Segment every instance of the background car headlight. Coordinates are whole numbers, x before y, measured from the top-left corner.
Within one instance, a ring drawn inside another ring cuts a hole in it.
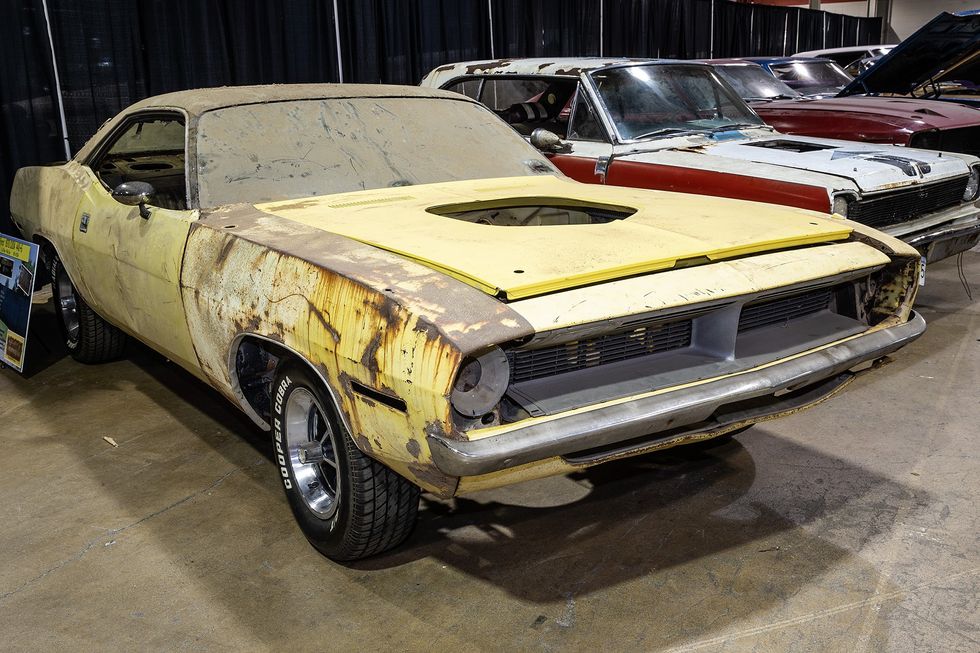
[[[509,384],[509,365],[505,352],[496,347],[474,357],[469,357],[464,360],[457,375],[451,394],[451,403],[454,409],[466,417],[478,417],[492,411],[501,400]]]
[[[840,215],[846,218],[848,214],[848,208],[849,204],[854,198],[849,195],[836,195],[833,200],[832,208],[832,212]]]
[[[970,174],[963,197],[964,201],[974,201],[980,193],[980,165],[975,165],[970,167]]]

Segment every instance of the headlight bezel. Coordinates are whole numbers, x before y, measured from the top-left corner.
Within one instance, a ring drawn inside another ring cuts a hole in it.
[[[844,218],[848,218],[848,209],[851,202],[856,201],[857,197],[851,193],[838,193],[833,195],[831,206],[831,213],[839,215]]]
[[[464,417],[472,419],[479,418],[495,410],[509,387],[510,373],[510,364],[504,351],[499,347],[493,347],[477,355],[471,355],[464,358],[457,371],[450,394],[450,403],[453,409]]]
[[[977,163],[970,166],[970,171],[968,181],[962,197],[962,201],[967,202],[975,201],[980,195],[980,163]]]

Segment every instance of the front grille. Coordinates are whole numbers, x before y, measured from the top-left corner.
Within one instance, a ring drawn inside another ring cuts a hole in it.
[[[890,192],[882,196],[853,201],[848,207],[848,219],[877,228],[885,227],[915,219],[923,215],[960,203],[967,184],[967,176],[956,179]]]
[[[691,344],[692,320],[682,320],[673,322],[637,327],[627,331],[574,341],[550,347],[530,350],[512,350],[507,353],[511,371],[511,384],[579,370],[686,347]]]
[[[821,311],[829,307],[833,293],[833,288],[822,288],[805,293],[777,299],[746,305],[741,312],[738,329],[739,333],[753,329],[785,322]]]

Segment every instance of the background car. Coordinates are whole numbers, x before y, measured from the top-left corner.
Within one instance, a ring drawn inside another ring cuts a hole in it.
[[[809,98],[835,97],[842,89],[852,82],[853,78],[839,65],[830,59],[818,58],[776,57],[746,57],[741,60],[757,63],[776,78],[795,90],[803,96]]]
[[[932,262],[970,248],[980,239],[980,210],[976,205],[980,162],[973,156],[780,134],[765,123],[709,65],[695,62],[613,59],[529,59],[468,62],[439,67],[424,78],[421,84],[456,91],[481,100],[527,136],[537,129],[551,132],[546,138],[530,136],[532,142],[551,154],[552,161],[568,175],[585,182],[679,191],[761,201],[844,215],[905,239]]]
[[[716,70],[752,107],[759,116],[782,133],[899,145],[980,156],[980,113],[973,108],[952,103],[940,104],[930,100],[910,97],[879,97],[864,95],[842,96],[818,99],[806,98],[753,63],[737,59],[709,60]]]
[[[873,67],[866,70],[840,92],[840,97],[867,95],[883,96],[904,96],[964,103],[980,107],[980,57],[980,9],[953,13],[945,12],[941,13],[878,60]]]
[[[834,394],[854,378],[853,369],[895,351],[922,333],[925,322],[911,310],[919,272],[918,254],[903,243],[861,225],[795,209],[730,200],[581,184],[567,179],[485,107],[460,95],[402,86],[287,85],[182,91],[145,100],[116,115],[68,164],[19,170],[10,201],[14,219],[27,236],[41,244],[54,281],[55,304],[70,353],[89,364],[121,355],[127,335],[141,340],[213,387],[270,433],[278,474],[298,525],[316,549],[340,561],[365,557],[398,545],[412,531],[421,488],[443,497],[576,470],[619,458],[732,433],[762,419],[799,410]]]
[[[869,67],[875,61],[896,46],[892,45],[876,45],[856,46],[833,48],[800,52],[794,54],[793,58],[819,58],[830,59],[840,66],[851,76],[855,77]]]

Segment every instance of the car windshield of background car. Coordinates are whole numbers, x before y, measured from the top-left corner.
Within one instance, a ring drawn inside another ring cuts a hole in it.
[[[759,66],[754,64],[746,65],[720,65],[715,67],[716,72],[727,82],[728,82],[741,97],[746,100],[791,99],[800,97],[800,94],[768,73]]]
[[[770,67],[776,77],[794,89],[817,90],[836,90],[842,88],[851,82],[852,78],[836,64],[832,62],[802,62],[795,62],[771,65]]]
[[[591,73],[602,100],[622,140],[632,140],[690,132],[709,132],[721,129],[764,124],[756,115],[729,87],[719,81],[712,70],[706,66],[656,64],[602,69]]]
[[[204,208],[242,202],[255,203],[372,189],[461,180],[560,173],[537,151],[487,109],[473,102],[434,98],[369,98],[313,99],[227,107],[204,113],[198,122],[197,167],[200,206]]]

